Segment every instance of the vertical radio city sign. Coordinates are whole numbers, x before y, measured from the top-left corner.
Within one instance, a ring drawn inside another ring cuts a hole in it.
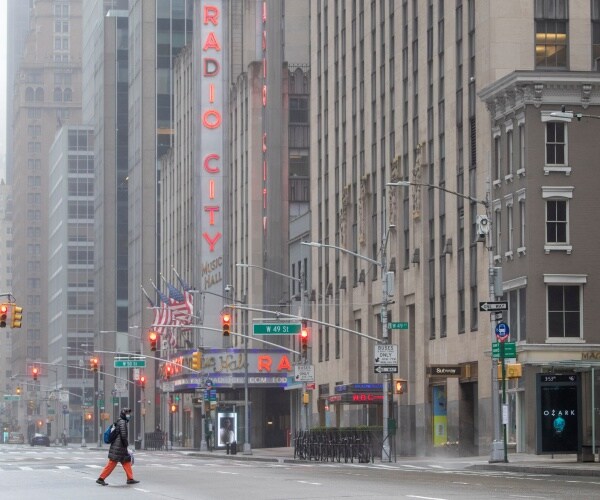
[[[226,111],[227,84],[226,75],[227,66],[223,49],[223,45],[227,17],[223,10],[223,0],[196,0],[194,25],[195,119],[194,177],[195,181],[195,218],[197,222],[195,239],[200,260],[197,264],[200,274],[199,279],[202,289],[209,290],[213,287],[222,286],[223,276],[224,194],[226,159],[226,137],[223,117],[227,116]]]

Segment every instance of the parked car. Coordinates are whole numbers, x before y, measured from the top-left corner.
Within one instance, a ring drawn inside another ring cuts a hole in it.
[[[8,441],[6,441],[10,444],[23,444],[25,443],[25,439],[23,434],[22,433],[14,432],[10,432],[9,434]]]
[[[39,445],[40,446],[50,446],[50,440],[48,436],[43,434],[36,433],[31,439],[31,443],[30,441],[31,446]]]

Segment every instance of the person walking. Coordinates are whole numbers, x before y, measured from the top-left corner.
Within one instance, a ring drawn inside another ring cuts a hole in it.
[[[131,457],[128,450],[128,426],[131,416],[131,409],[126,408],[121,410],[120,417],[116,423],[118,429],[118,433],[116,438],[110,445],[108,456],[108,462],[96,482],[103,486],[109,485],[104,481],[112,472],[120,462],[127,476],[127,484],[136,484],[140,482],[134,479],[131,462]]]

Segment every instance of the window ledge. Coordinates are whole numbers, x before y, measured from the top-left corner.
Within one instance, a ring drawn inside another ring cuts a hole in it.
[[[578,337],[550,337],[546,338],[546,344],[584,344],[585,342],[586,341],[582,338]]]
[[[567,253],[569,256],[572,252],[572,245],[545,245],[544,248],[545,253],[548,254],[553,251],[563,251]]]
[[[517,250],[518,255],[526,256],[526,247],[518,247]]]
[[[518,177],[524,177],[525,175],[525,170],[524,168],[516,170],[516,173]]]
[[[493,181],[493,187],[495,188],[499,188],[501,185],[501,180],[498,179]]]
[[[513,177],[514,177],[512,173],[505,176],[504,179],[506,183],[509,183],[513,181]]]
[[[544,169],[544,175],[548,175],[551,173],[563,173],[567,176],[570,176],[571,172],[571,167],[567,166],[545,166]]]
[[[509,260],[513,260],[513,252],[512,250],[510,251],[505,252],[505,257],[507,261]]]
[[[502,261],[502,260],[500,255],[494,255],[494,263],[501,263]]]

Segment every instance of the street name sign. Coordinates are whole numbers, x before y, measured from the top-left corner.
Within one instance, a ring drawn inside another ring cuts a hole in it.
[[[294,365],[294,382],[314,382],[314,365]]]
[[[500,344],[504,344],[504,358],[516,358],[516,342],[492,342],[492,358],[496,359],[500,359],[501,349]]]
[[[22,398],[21,397],[20,395],[15,395],[5,394],[4,396],[4,400],[7,401],[18,401]]]
[[[256,335],[288,335],[299,334],[301,330],[301,323],[292,323],[288,324],[278,323],[271,324],[263,323],[257,323],[253,325],[253,333]]]
[[[393,344],[377,344],[375,347],[375,352],[374,365],[385,366],[398,365],[398,346]]]
[[[389,323],[388,324],[388,329],[408,329],[408,322],[391,322]]]
[[[479,302],[479,310],[484,312],[489,311],[508,311],[508,301],[503,301],[491,302]]]
[[[114,358],[114,368],[144,368],[146,365],[146,360],[143,358]]]

